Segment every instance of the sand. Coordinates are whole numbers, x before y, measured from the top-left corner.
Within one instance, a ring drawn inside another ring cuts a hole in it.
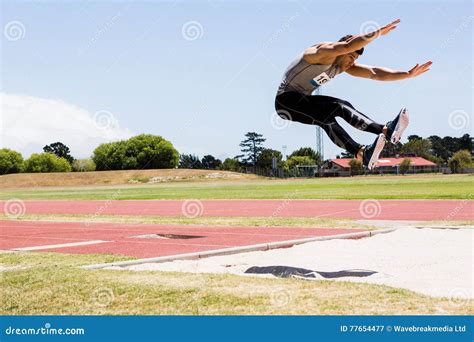
[[[348,281],[387,285],[398,288],[408,289],[419,293],[436,297],[465,298],[474,298],[473,274],[474,256],[473,250],[474,240],[474,229],[468,228],[458,229],[402,228],[390,233],[376,235],[372,237],[356,240],[333,240],[312,242],[290,248],[207,258],[203,259],[144,264],[126,267],[130,270],[151,270],[205,273],[228,273],[249,276],[262,276],[244,274],[245,270],[253,266],[269,266],[278,265],[304,268],[316,271],[333,272],[345,270],[366,270],[378,272],[367,277],[343,277],[331,281]],[[322,277],[318,276],[314,281],[319,281]]]

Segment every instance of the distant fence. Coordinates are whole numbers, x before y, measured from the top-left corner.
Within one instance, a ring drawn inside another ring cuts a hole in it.
[[[458,169],[456,173],[463,174],[474,174],[474,168],[466,168],[462,169]],[[452,170],[449,168],[442,168],[442,173],[447,174],[452,174]]]
[[[241,172],[249,174],[255,174],[266,177],[285,178],[302,178],[325,177],[348,177],[354,175],[366,175],[401,174],[398,168],[392,167],[388,168],[384,167],[377,168],[371,171],[365,170],[358,174],[351,174],[351,170],[343,169],[338,170],[318,168],[318,166],[301,166],[291,169],[275,168],[277,169],[254,167],[247,167]],[[409,170],[404,174],[442,173],[447,174],[452,173],[450,169],[446,167],[439,167],[421,168],[413,166],[410,166]],[[474,168],[460,170],[456,173],[474,173]]]
[[[293,178],[297,177],[302,178],[309,178],[316,177],[318,173],[318,166],[300,166],[291,169],[277,168],[273,169],[271,168],[249,167],[245,168],[244,173],[251,174],[256,174],[262,176],[268,177],[285,178]]]

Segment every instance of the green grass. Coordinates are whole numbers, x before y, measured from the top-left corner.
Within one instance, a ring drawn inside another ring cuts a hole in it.
[[[48,315],[65,314],[88,315],[189,314],[193,315],[220,314],[433,314],[472,314],[474,301],[453,302],[446,298],[433,298],[405,290],[379,285],[324,281],[309,281],[293,279],[272,279],[240,276],[142,271],[138,272],[115,270],[85,270],[77,267],[81,265],[125,260],[125,257],[105,255],[72,255],[52,253],[0,253],[1,266],[23,267],[1,272],[0,298],[1,302],[0,315]]]
[[[18,198],[23,199],[62,199],[103,200],[116,199],[120,200],[135,199],[184,199],[188,198],[205,199],[364,199],[368,198],[377,199],[462,199],[472,197],[474,179],[472,175],[431,175],[401,176],[365,176],[345,178],[307,179],[239,181],[229,182],[193,182],[167,183],[148,185],[134,185],[109,187],[53,188],[21,189],[4,190],[0,192],[0,199]]]
[[[43,220],[64,222],[68,221],[83,222],[107,222],[130,223],[187,225],[218,226],[235,226],[258,227],[294,227],[298,228],[307,227],[344,228],[373,229],[378,227],[367,224],[362,224],[354,220],[348,219],[322,218],[316,217],[312,218],[296,217],[203,217],[189,218],[181,216],[145,216],[123,215],[100,215],[96,216],[76,214],[26,214],[17,219],[11,219],[4,214],[0,213],[0,220],[8,220],[19,221],[24,220],[39,221]]]
[[[272,227],[319,228],[352,228],[373,230],[382,228],[379,225],[366,222],[362,223],[358,220],[338,218],[312,217],[207,217],[203,216],[194,218],[189,218],[181,216],[145,216],[123,215],[99,215],[95,216],[78,214],[25,214],[18,218],[13,219],[0,212],[0,220],[25,221],[48,221],[71,222],[104,222],[156,224],[167,225],[192,225],[209,227],[218,226]],[[441,229],[450,227],[474,229],[474,221],[470,220],[462,221],[432,221],[418,222],[415,226],[430,228],[432,227]],[[394,227],[398,224],[394,222]]]

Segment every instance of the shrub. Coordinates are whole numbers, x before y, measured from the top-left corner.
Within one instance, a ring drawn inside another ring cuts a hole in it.
[[[95,171],[96,167],[95,163],[92,159],[88,158],[89,159],[76,159],[74,160],[72,165],[73,171],[78,172],[84,172]]]
[[[289,159],[296,156],[304,156],[309,157],[314,160],[314,163],[318,165],[318,166],[322,165],[323,161],[321,155],[313,149],[310,147],[302,147],[297,150],[293,151],[290,155],[288,159]]]
[[[0,174],[18,173],[23,171],[23,164],[24,163],[22,155],[20,153],[10,149],[4,148],[0,150]]]
[[[42,153],[40,154],[32,154],[29,159],[25,160],[25,172],[35,172],[33,173],[42,172],[67,172],[71,171],[71,166],[67,160],[63,158],[58,157],[51,153]]]
[[[315,160],[307,156],[292,156],[286,161],[286,165],[287,165],[289,169],[292,169],[296,167],[296,166],[305,165],[315,165]]]
[[[145,169],[168,168],[173,168],[178,165],[179,157],[179,153],[170,142],[164,139],[160,136],[156,136],[147,134],[142,134],[123,141],[101,144],[94,150],[92,159],[96,165],[97,170]]]
[[[363,173],[363,169],[364,170],[362,161],[357,159],[352,159],[349,161],[350,171],[351,175],[359,175]]]
[[[411,159],[409,158],[404,158],[400,164],[399,167],[399,172],[403,175],[405,175],[409,170],[411,163]]]
[[[456,173],[463,169],[472,167],[473,165],[472,158],[470,152],[467,150],[460,150],[453,155],[448,162],[448,164],[450,168],[453,173]]]
[[[238,161],[234,158],[226,158],[220,167],[221,170],[235,171],[239,171],[240,169],[240,165]]]

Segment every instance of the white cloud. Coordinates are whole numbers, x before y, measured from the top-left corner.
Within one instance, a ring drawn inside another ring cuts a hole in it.
[[[74,105],[58,100],[39,98],[30,96],[0,93],[0,107],[1,111],[0,122],[0,146],[20,151],[26,159],[32,153],[40,153],[45,145],[59,141],[63,143],[69,147],[73,156],[77,158],[89,157],[95,147],[101,143],[129,138],[132,134],[129,130],[120,128],[116,117],[111,113],[105,110],[100,110],[95,113],[91,113]]]

